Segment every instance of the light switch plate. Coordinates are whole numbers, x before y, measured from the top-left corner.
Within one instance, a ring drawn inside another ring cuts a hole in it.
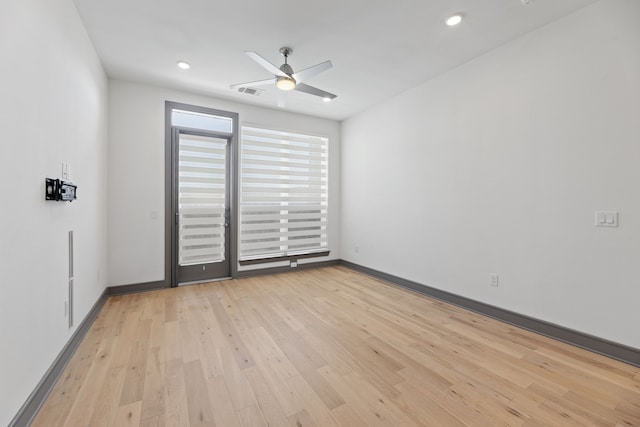
[[[595,215],[595,226],[600,227],[619,227],[619,213],[616,211],[597,211]]]

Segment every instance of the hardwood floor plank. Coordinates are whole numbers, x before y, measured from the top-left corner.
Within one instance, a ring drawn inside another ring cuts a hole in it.
[[[254,355],[254,360],[263,366],[269,366],[269,368],[275,370],[281,378],[288,379],[299,375],[299,373],[286,355],[263,327],[252,329],[252,333],[247,344]]]
[[[288,417],[291,427],[318,427],[318,425],[306,410],[303,410],[299,412],[292,415]]]
[[[264,377],[278,402],[287,416],[300,412],[304,409],[301,405],[293,390],[288,386],[287,379],[294,375],[299,375],[297,370],[284,370],[280,369],[279,357],[277,355],[276,358],[272,363],[271,359],[256,359],[256,365]],[[256,347],[256,352],[261,351],[262,347],[258,343]],[[260,328],[256,330],[259,334],[260,330],[265,331]],[[283,355],[285,361],[287,357]]]
[[[466,424],[438,403],[439,399],[434,399],[423,393],[419,385],[415,385],[407,381],[396,386],[401,393],[397,396],[392,398],[393,403],[410,417],[415,422],[419,425],[427,426],[432,425],[449,426],[447,427],[465,426]]]
[[[198,359],[184,364],[184,372],[185,386],[187,397],[189,420],[190,427],[210,427],[215,426],[213,410],[204,377],[201,363]]]
[[[137,332],[132,344],[129,360],[127,366],[127,372],[123,387],[120,402],[123,405],[143,400],[143,394],[146,366],[149,348],[148,344],[151,330],[151,320],[139,320]]]
[[[376,388],[361,377],[359,373],[355,372],[343,377],[332,370],[330,366],[319,368],[322,375],[343,397],[345,401],[368,426],[413,426],[418,425],[406,415],[401,413],[393,404],[390,398],[384,395]]]
[[[106,382],[110,364],[110,360],[114,352],[113,347],[114,338],[110,337],[102,340],[101,345],[89,369],[71,409],[65,424],[74,425],[84,425],[88,424],[98,403],[98,398],[101,390]]]
[[[89,425],[97,427],[105,427],[110,425],[112,420],[116,413],[119,405],[119,401],[118,397],[120,396],[126,373],[126,368],[122,366],[114,366],[109,369],[103,385],[96,402]]]
[[[268,426],[260,410],[257,405],[253,405],[238,411],[238,415],[241,421],[243,427],[268,427]]]
[[[337,421],[340,426],[345,427],[359,426],[363,426],[367,425],[356,413],[349,404],[345,404],[331,410],[332,417]]]
[[[332,416],[331,411],[318,396],[309,385],[303,377],[298,375],[287,380],[289,387],[294,391],[297,398],[313,418],[317,425],[325,427],[335,427],[337,426],[336,422]]]
[[[252,405],[257,404],[251,387],[237,365],[231,350],[226,347],[222,347],[220,350],[220,356],[222,363],[225,382],[229,391],[229,395],[235,409],[240,410]]]
[[[255,365],[251,355],[243,341],[240,334],[220,302],[217,298],[210,297],[209,300],[211,306],[216,316],[230,348],[238,366],[241,370]]]
[[[632,425],[636,425],[640,426],[640,398],[627,401],[622,401],[616,406],[615,410],[624,420],[623,424]]]
[[[208,380],[206,382],[209,395],[213,409],[214,421],[217,426],[232,427],[239,427],[240,423],[232,402],[223,376],[219,376]]]
[[[140,425],[141,401],[130,403],[119,407],[111,424],[111,427],[132,427]]]
[[[181,359],[170,359],[165,364],[164,402],[165,406],[164,410],[166,426],[174,427],[188,425],[189,421],[189,415],[185,380],[184,375],[184,365]],[[178,322],[170,322],[175,325]]]
[[[272,390],[258,367],[254,366],[242,371],[247,380],[250,384],[257,401],[259,407],[268,425],[273,426],[284,426],[288,424],[288,421],[284,411],[275,397]]]
[[[158,345],[151,348],[147,358],[146,369],[144,379],[144,385],[142,401],[141,415],[141,419],[145,419],[164,415],[165,404],[164,400],[165,396],[165,392],[164,388],[165,380],[164,376],[165,372],[165,363],[161,361],[161,349]]]

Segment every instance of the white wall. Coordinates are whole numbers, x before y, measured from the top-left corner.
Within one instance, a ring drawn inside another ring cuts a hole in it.
[[[76,325],[83,319],[104,290],[106,273],[106,141],[107,79],[71,0],[21,0],[3,3],[0,18],[0,53],[2,64],[0,74],[0,127],[2,131],[0,181],[4,184],[0,212],[0,273],[0,425],[7,425],[25,401],[75,330],[69,330],[64,310],[67,293],[68,258],[67,254],[68,230],[75,231],[75,313]],[[61,178],[61,162],[70,164],[72,180],[78,185],[78,200],[72,203],[44,202],[44,177]]]
[[[640,285],[640,195],[640,3],[636,0],[605,0],[531,33],[342,123],[342,259],[640,349]],[[620,210],[620,228],[594,228],[595,210]],[[488,286],[490,272],[500,274],[500,287]]]
[[[108,219],[109,223],[108,268],[109,285],[114,286],[164,280],[164,187],[165,101],[173,101],[239,113],[241,122],[248,122],[286,130],[299,131],[328,136],[330,141],[329,152],[330,159],[329,176],[329,242],[331,255],[322,259],[340,259],[339,248],[340,223],[339,219],[340,165],[339,154],[340,124],[335,121],[317,118],[181,92],[153,86],[111,79],[109,86],[109,197]],[[300,262],[311,262],[319,259],[307,259]],[[157,219],[152,219],[152,213],[157,213]],[[255,266],[261,268],[279,264]]]

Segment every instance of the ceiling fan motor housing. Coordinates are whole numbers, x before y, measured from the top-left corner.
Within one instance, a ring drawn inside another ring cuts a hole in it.
[[[293,74],[293,70],[291,66],[289,64],[285,63],[286,64],[283,64],[279,67],[281,71],[282,71],[288,75],[290,76]]]

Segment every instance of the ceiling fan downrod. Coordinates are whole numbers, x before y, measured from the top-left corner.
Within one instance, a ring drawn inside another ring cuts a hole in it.
[[[288,59],[289,55],[293,53],[293,49],[289,47],[282,47],[279,51],[281,55],[283,55],[285,59],[285,63],[280,66],[280,70],[290,76],[294,73],[292,68],[288,63]]]

